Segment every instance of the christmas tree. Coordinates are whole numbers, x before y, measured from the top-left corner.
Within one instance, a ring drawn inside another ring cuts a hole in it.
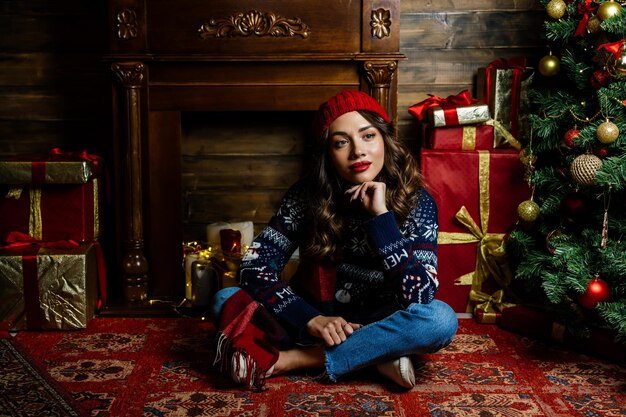
[[[542,2],[547,12],[543,33],[548,48],[537,66],[538,72],[529,93],[531,108],[527,137],[520,158],[527,168],[528,181],[533,190],[532,198],[519,205],[520,222],[506,241],[506,250],[515,271],[514,288],[526,301],[553,312],[556,320],[563,322],[571,333],[584,338],[594,326],[614,329],[618,341],[626,342],[626,26],[626,11],[618,1],[552,0]]]

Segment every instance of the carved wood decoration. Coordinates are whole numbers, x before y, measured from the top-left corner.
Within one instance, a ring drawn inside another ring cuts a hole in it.
[[[310,28],[299,18],[286,18],[279,16],[272,12],[261,12],[256,10],[252,10],[247,12],[240,12],[223,19],[211,19],[202,25],[198,31],[202,39],[213,38],[234,37],[241,36],[245,37],[254,35],[261,37],[265,36],[282,37],[292,37],[297,35],[306,39],[310,34]]]
[[[390,99],[389,92],[397,67],[397,61],[391,61],[382,62],[378,61],[368,61],[364,63],[364,67],[370,88],[370,94],[380,103],[385,103],[389,106],[390,104]],[[389,107],[384,108],[390,111]]]
[[[399,0],[366,0],[343,2],[330,2],[319,0],[279,0],[272,2],[272,11],[249,10],[244,0],[215,1],[197,0],[179,0],[174,8],[169,0],[109,0],[111,54],[107,57],[116,80],[113,104],[116,180],[120,188],[116,205],[116,229],[123,239],[116,262],[125,300],[135,312],[150,297],[179,301],[185,290],[184,272],[181,268],[182,254],[183,222],[181,158],[182,126],[185,112],[291,111],[314,112],[322,102],[343,89],[358,89],[369,92],[396,120],[397,84],[395,74],[398,62],[405,58],[399,51]],[[210,17],[203,25],[197,16],[227,16],[223,18]]]
[[[137,37],[138,33],[137,16],[135,11],[127,8],[126,8],[117,14],[117,35],[119,39],[132,39]]]
[[[372,11],[371,16],[371,20],[370,24],[372,36],[381,39],[390,36],[391,32],[391,14],[389,10],[384,9],[380,8]]]

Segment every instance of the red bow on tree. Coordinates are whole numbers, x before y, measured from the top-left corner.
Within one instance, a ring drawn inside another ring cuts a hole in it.
[[[594,12],[598,9],[597,5],[593,6],[591,0],[585,0],[584,3],[578,4],[577,9],[579,14],[584,15],[580,21],[574,34],[574,36],[581,36],[581,37],[585,35],[585,31],[588,23],[590,14]]]
[[[625,42],[623,39],[617,42],[603,44],[599,46],[598,46],[597,50],[599,51],[604,49],[605,50],[610,53],[614,55],[616,60],[620,59],[622,48]]]

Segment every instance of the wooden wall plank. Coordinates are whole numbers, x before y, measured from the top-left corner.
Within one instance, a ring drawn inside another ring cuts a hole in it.
[[[2,33],[0,37],[0,50],[4,52],[20,52],[53,51],[61,53],[74,52],[97,51],[104,52],[108,49],[107,8],[106,2],[73,0],[60,2],[40,1],[17,1],[5,0],[0,3],[0,26]]]
[[[461,12],[452,12],[422,13],[413,13],[403,14],[401,18],[401,50],[416,48],[421,49],[449,49],[482,48],[521,47],[537,46],[541,19],[538,17],[546,13],[541,11],[521,13],[516,11],[496,12],[477,11]]]
[[[544,10],[537,0],[402,0],[401,5],[401,10],[402,14],[413,12],[456,11],[489,10],[514,10],[523,12],[529,10]]]
[[[94,84],[102,86],[110,80],[108,65],[103,63],[101,55],[97,54],[74,53],[58,54],[47,52],[30,52],[26,53],[0,53],[0,86],[74,86],[78,85],[93,88]]]

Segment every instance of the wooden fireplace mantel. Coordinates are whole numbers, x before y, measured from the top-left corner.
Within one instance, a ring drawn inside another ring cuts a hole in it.
[[[127,302],[140,305],[150,297],[177,299],[184,294],[184,279],[181,263],[182,222],[181,214],[181,111],[314,111],[324,100],[344,89],[360,89],[374,96],[395,120],[397,112],[397,65],[404,57],[399,51],[400,0],[368,0],[354,1],[332,0],[268,0],[251,6],[244,0],[215,1],[197,0],[109,0],[110,54],[105,58],[110,62],[113,78],[114,165],[116,193],[116,230],[119,241],[116,266],[123,279],[118,283]]]

